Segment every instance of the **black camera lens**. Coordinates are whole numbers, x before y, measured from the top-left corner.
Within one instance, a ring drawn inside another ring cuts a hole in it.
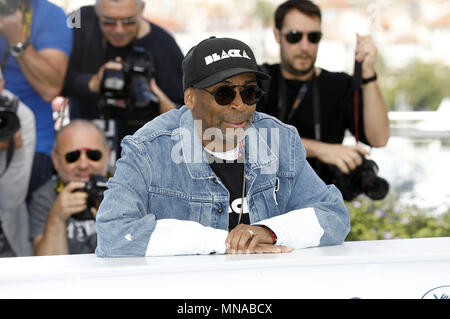
[[[149,84],[155,73],[152,56],[142,47],[134,46],[131,51],[122,63],[122,71],[105,70],[101,87],[101,97],[98,105],[104,118],[110,118],[136,120],[140,121],[152,119],[159,114],[159,99],[152,91]]]
[[[79,220],[85,220],[96,219],[90,211],[92,207],[98,209],[103,198],[103,194],[106,189],[106,181],[107,181],[106,177],[99,175],[94,175],[90,177],[90,181],[86,182],[84,188],[75,190],[76,191],[82,191],[88,193],[87,204],[87,209],[79,213],[71,215],[73,218]]]
[[[20,126],[20,121],[16,113],[18,105],[18,100],[15,99],[11,100],[7,99],[6,97],[0,96],[0,141],[8,140],[13,137],[15,133],[19,130]]]
[[[363,163],[357,171],[355,175],[358,181],[360,193],[364,193],[370,198],[375,200],[379,200],[384,198],[387,194],[389,190],[389,185],[387,181],[377,175],[378,171],[378,166],[374,161],[370,160],[364,159]]]
[[[337,167],[332,165],[328,166],[328,170],[332,177],[332,183],[335,184],[342,194],[344,200],[349,201],[353,200],[357,196],[362,193],[366,194],[370,198],[374,200],[380,200],[384,198],[389,191],[389,183],[384,179],[378,176],[378,166],[374,161],[363,158],[363,163],[354,170],[347,174],[342,173]]]
[[[380,177],[373,175],[375,176],[370,177],[365,181],[364,182],[363,190],[366,195],[372,199],[377,200],[383,199],[387,194],[389,191],[389,186],[388,182],[384,179]]]

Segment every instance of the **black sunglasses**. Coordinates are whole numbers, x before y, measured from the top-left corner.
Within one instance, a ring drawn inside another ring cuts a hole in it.
[[[99,161],[102,157],[102,152],[99,150],[94,150],[87,148],[82,148],[84,149],[79,149],[72,151],[66,153],[64,157],[67,163],[73,163],[79,160],[80,156],[81,156],[81,152],[85,152],[88,159],[92,161]]]
[[[285,34],[284,35],[284,36],[287,42],[292,43],[296,43],[300,41],[303,37],[304,34],[306,34],[309,41],[310,42],[315,44],[319,42],[321,40],[322,36],[322,32],[318,31],[308,32],[300,32],[296,30],[292,30]]]
[[[205,89],[204,90],[210,94],[213,95],[217,104],[224,106],[231,104],[236,97],[236,93],[235,88],[238,87],[242,87],[239,92],[240,92],[241,98],[244,103],[248,105],[252,105],[256,104],[264,93],[258,86],[254,85],[224,85],[219,87],[214,91],[210,92]]]
[[[137,22],[137,18],[135,17],[131,17],[119,19],[104,17],[100,19],[101,23],[105,26],[113,26],[117,25],[120,20],[123,26],[131,26],[136,24]]]

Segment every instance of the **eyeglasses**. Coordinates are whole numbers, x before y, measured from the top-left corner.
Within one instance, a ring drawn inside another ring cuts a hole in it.
[[[322,32],[318,31],[308,32],[300,32],[296,30],[292,30],[285,34],[284,35],[284,36],[287,42],[292,43],[296,43],[302,40],[304,34],[306,34],[309,42],[316,44],[320,41],[322,36]]]
[[[64,157],[67,163],[73,163],[79,160],[80,156],[81,156],[81,152],[85,152],[88,159],[92,161],[97,161],[101,160],[102,156],[102,152],[99,150],[94,150],[87,148],[81,148],[83,149],[79,149],[71,151],[66,153]]]
[[[108,27],[116,26],[120,20],[123,26],[132,26],[136,24],[137,22],[137,18],[135,17],[131,17],[119,19],[104,17],[100,20],[102,24],[102,25]]]
[[[252,105],[256,104],[264,93],[258,86],[254,85],[236,85],[232,86],[228,85],[224,85],[219,87],[214,91],[210,92],[205,89],[204,90],[210,94],[213,95],[217,104],[224,106],[231,104],[236,97],[236,93],[235,88],[238,87],[243,87],[239,91],[243,102],[248,105]]]

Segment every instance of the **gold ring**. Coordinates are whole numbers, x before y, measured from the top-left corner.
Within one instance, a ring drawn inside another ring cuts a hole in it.
[[[250,233],[251,239],[254,235],[254,232],[252,230],[248,229],[246,230]]]

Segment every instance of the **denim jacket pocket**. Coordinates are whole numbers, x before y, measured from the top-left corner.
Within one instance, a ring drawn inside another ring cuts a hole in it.
[[[148,191],[149,195],[149,213],[156,215],[157,219],[175,218],[178,219],[195,221],[205,225],[209,225],[212,207],[212,203],[208,198],[204,198],[178,191],[159,187],[152,186]]]
[[[190,206],[189,207],[190,198],[188,194],[174,190],[152,186],[148,189],[149,203],[149,213],[156,215],[156,219],[162,219],[173,218],[189,220],[189,216]]]
[[[189,216],[189,220],[197,222],[205,226],[210,226],[211,224],[212,208],[212,203],[208,202],[190,201],[189,203],[190,211]]]

